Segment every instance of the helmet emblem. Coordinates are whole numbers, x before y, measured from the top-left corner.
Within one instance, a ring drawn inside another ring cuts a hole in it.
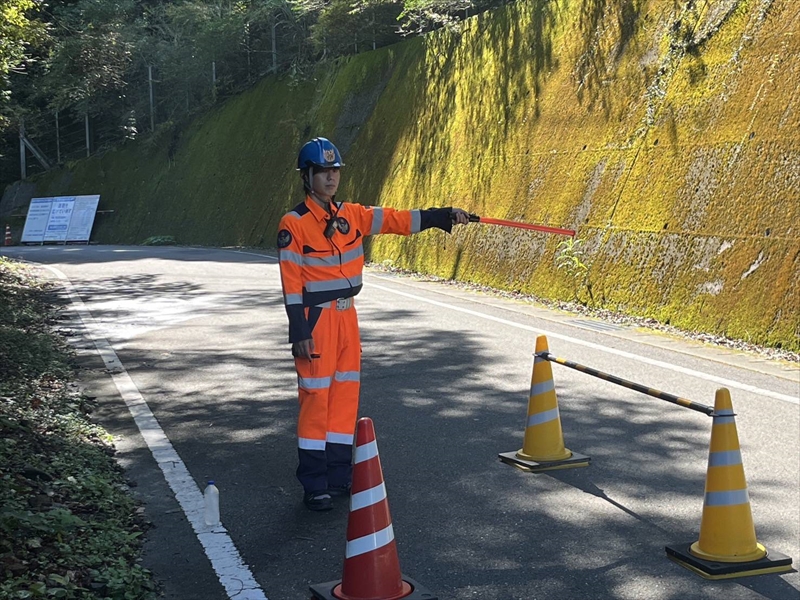
[[[334,162],[336,159],[336,154],[334,149],[326,149],[323,151],[323,155],[326,162]]]

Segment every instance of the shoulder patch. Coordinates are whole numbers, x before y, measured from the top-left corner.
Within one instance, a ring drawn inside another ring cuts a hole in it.
[[[289,230],[283,229],[279,231],[277,238],[277,247],[280,249],[285,248],[291,244],[292,240],[292,236]]]

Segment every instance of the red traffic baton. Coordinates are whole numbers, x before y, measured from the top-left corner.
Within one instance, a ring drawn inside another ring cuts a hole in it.
[[[478,222],[486,224],[497,225],[532,230],[548,233],[574,237],[576,233],[574,230],[538,225],[530,224],[507,220],[482,217],[476,214],[469,213],[469,222]]]

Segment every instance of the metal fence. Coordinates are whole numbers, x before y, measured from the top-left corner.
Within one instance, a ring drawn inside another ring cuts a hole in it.
[[[182,79],[163,77],[155,66],[144,66],[135,83],[126,91],[125,99],[111,110],[93,110],[91,106],[77,105],[56,112],[44,111],[37,114],[30,114],[18,122],[16,130],[6,132],[2,144],[6,151],[0,158],[0,181],[7,182],[27,178],[56,166],[93,155],[118,145],[124,141],[155,130],[160,124],[180,121],[222,99],[242,91],[270,72],[286,69],[292,64],[290,58],[280,63],[275,59],[272,52],[253,52],[247,52],[241,61],[211,61],[197,77]],[[19,147],[18,154],[10,150]]]

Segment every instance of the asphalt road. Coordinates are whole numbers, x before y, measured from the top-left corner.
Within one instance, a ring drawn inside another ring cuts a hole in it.
[[[711,406],[718,387],[731,389],[758,542],[800,561],[800,370],[788,365],[432,283],[372,272],[356,302],[362,326],[363,350],[361,415],[374,419],[402,570],[445,600],[763,598],[800,599],[798,572],[710,582],[666,559],[664,545],[697,540],[702,511],[711,418],[557,365],[553,369],[566,446],[592,458],[590,467],[531,475],[498,462],[497,453],[520,449],[526,419],[535,335],[547,334],[552,354]],[[257,599],[290,600],[309,598],[308,585],[340,578],[348,513],[345,501],[326,514],[308,513],[300,503],[301,490],[295,479],[296,380],[289,351],[277,264],[273,257],[218,249],[79,246],[5,247],[1,253],[52,267],[44,273],[63,282],[74,303],[60,326],[82,353],[84,389],[102,401],[97,417],[117,439],[118,453],[154,526],[147,535],[145,562],[162,584],[165,598],[187,600]],[[205,532],[199,520],[202,486],[213,478],[221,492],[222,528]]]

